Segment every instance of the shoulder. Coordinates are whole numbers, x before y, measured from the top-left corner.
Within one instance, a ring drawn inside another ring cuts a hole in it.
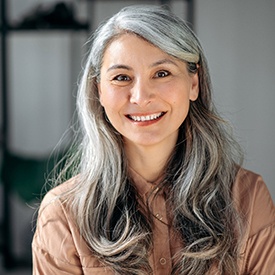
[[[71,195],[72,197],[74,187],[77,183],[77,177],[74,177],[63,183],[55,187],[46,193],[40,205],[38,213],[37,226],[38,229],[53,226],[59,223],[67,224],[73,226],[73,220],[69,205],[69,199]]]
[[[54,198],[62,196],[62,195],[71,190],[72,190],[77,183],[78,179],[78,176],[77,176],[70,179],[59,185],[54,187],[46,193],[41,203],[41,206],[45,205],[52,201]]]
[[[69,218],[68,217],[68,212],[66,200],[64,195],[72,189],[76,181],[76,178],[73,178],[69,180],[60,185],[55,187],[46,193],[39,207],[37,225],[37,227],[43,227],[47,225],[49,221],[58,220],[65,222],[65,219]]]
[[[261,230],[275,223],[275,209],[273,201],[268,189],[262,177],[254,172],[241,168],[238,173],[235,182],[233,186],[233,198],[241,215],[243,215],[249,225],[249,236],[255,234]]]
[[[69,197],[74,195],[74,188],[77,183],[78,185],[78,177],[75,177],[51,190],[46,194],[41,203],[37,219],[37,225],[32,243],[33,259],[33,270],[35,270],[34,274],[83,274],[84,271],[90,274],[113,274],[108,268],[103,266],[96,256],[91,251],[91,250],[81,235],[75,222],[74,217],[70,209],[70,202]]]
[[[52,189],[46,194],[41,203],[38,214],[35,233],[32,245],[43,251],[47,251],[52,257],[59,258],[65,258],[73,264],[77,264],[79,260],[78,250],[76,246],[77,241],[79,244],[80,237],[72,215],[66,199],[63,195],[72,188],[76,181],[76,177]],[[65,254],[70,250],[70,260]],[[66,245],[66,249],[64,249],[64,245]],[[82,244],[82,251],[84,246]]]
[[[275,267],[274,263],[275,259],[275,208],[270,193],[261,176],[245,169],[240,169],[237,175],[236,180],[233,186],[233,197],[237,207],[246,224],[244,235],[242,241],[242,255],[240,264],[242,270],[241,274],[275,274]]]

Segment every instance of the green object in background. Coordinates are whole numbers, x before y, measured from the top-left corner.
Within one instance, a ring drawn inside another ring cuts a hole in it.
[[[1,178],[6,181],[10,184],[10,191],[15,192],[26,202],[30,202],[36,199],[41,199],[43,186],[45,185],[47,176],[53,169],[55,165],[56,161],[60,160],[60,158],[55,158],[41,159],[29,158],[10,154],[3,160],[2,165]]]

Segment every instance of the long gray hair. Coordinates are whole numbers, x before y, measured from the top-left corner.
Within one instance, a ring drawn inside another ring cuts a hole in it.
[[[239,239],[242,226],[232,198],[231,190],[240,162],[239,147],[231,136],[225,122],[217,115],[211,99],[211,83],[207,63],[201,46],[195,35],[182,19],[178,18],[165,8],[153,6],[131,6],[123,9],[99,27],[92,38],[92,44],[79,87],[77,102],[81,133],[81,138],[77,151],[69,160],[69,167],[76,166],[75,173],[79,174],[74,189],[70,191],[70,206],[80,231],[95,256],[119,274],[150,274],[151,270],[148,260],[148,256],[153,248],[152,239],[152,226],[150,219],[146,219],[140,211],[136,201],[136,194],[130,179],[121,135],[115,130],[108,120],[100,103],[97,84],[100,80],[100,71],[105,50],[112,41],[124,33],[134,33],[168,54],[186,62],[191,73],[198,66],[200,91],[198,99],[190,104],[189,114],[180,128],[178,140],[174,152],[167,165],[166,176],[160,187],[169,189],[169,195],[167,200],[174,214],[173,226],[181,235],[185,245],[180,252],[180,260],[173,268],[173,274],[206,274],[214,264],[222,274],[238,274]]]

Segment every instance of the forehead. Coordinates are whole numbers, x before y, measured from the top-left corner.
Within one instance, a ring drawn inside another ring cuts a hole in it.
[[[145,63],[155,62],[159,59],[167,59],[179,62],[178,59],[168,54],[159,48],[138,35],[130,33],[126,33],[121,35],[110,42],[105,51],[103,57],[102,63],[118,63],[125,62],[132,63],[136,62],[140,64]]]

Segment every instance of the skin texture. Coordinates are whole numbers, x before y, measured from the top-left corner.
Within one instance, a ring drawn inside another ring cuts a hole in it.
[[[198,75],[189,73],[187,69],[187,64],[167,54],[143,39],[133,34],[124,34],[112,42],[108,47],[105,52],[101,69],[101,78],[98,86],[101,103],[110,122],[123,137],[124,139],[127,156],[131,165],[134,169],[143,171],[147,170],[155,171],[151,180],[159,174],[160,174],[175,145],[178,134],[178,130],[188,114],[190,101],[196,100],[199,92]]]

